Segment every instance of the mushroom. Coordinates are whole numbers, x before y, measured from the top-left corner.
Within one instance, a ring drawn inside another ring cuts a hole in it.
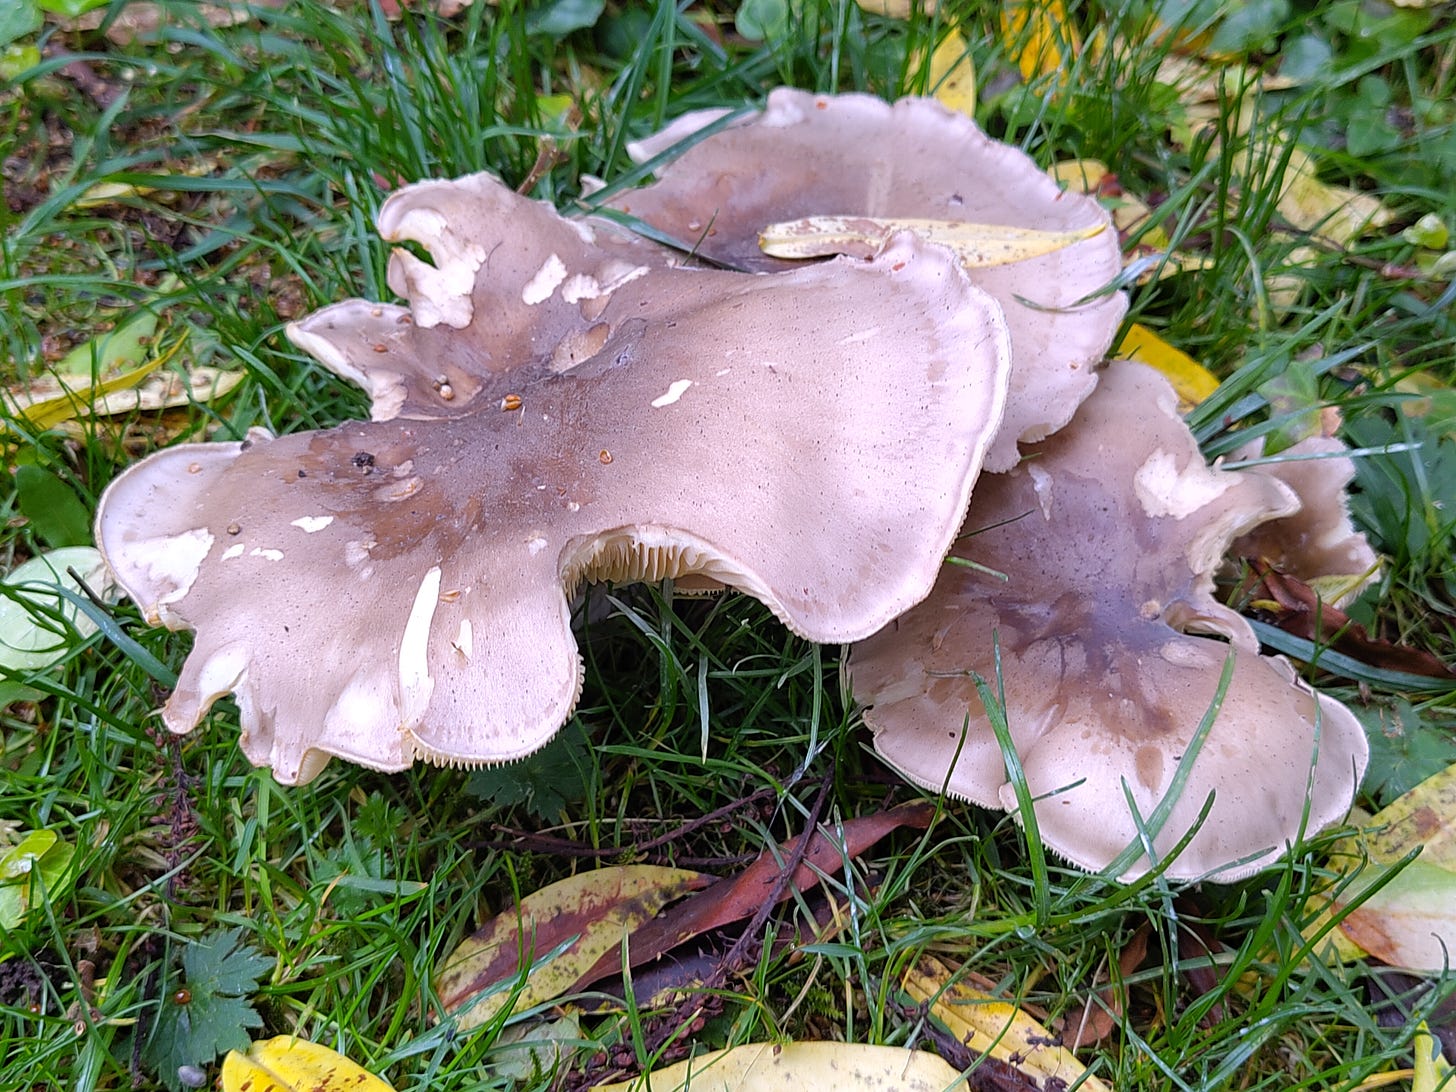
[[[1354,527],[1349,513],[1347,488],[1355,476],[1355,465],[1344,442],[1333,436],[1317,435],[1304,438],[1281,453],[1277,461],[1256,463],[1245,472],[1271,475],[1286,485],[1300,498],[1300,509],[1291,516],[1262,523],[1231,545],[1232,556],[1265,561],[1281,572],[1305,583],[1335,578],[1343,584],[1343,592],[1330,601],[1337,607],[1349,603],[1376,575],[1380,562],[1364,533]],[[1239,451],[1235,458],[1256,458],[1262,453],[1262,441]]]
[[[851,651],[848,670],[878,752],[914,783],[986,806],[1018,809],[1016,792],[975,681],[979,678],[1004,697],[1004,711],[1044,844],[1084,869],[1101,870],[1116,862],[1124,879],[1164,864],[1170,877],[1230,881],[1252,874],[1275,860],[1302,830],[1316,831],[1345,817],[1367,762],[1366,736],[1347,707],[1304,686],[1284,660],[1261,656],[1249,623],[1211,597],[1213,571],[1233,539],[1262,521],[1292,515],[1298,503],[1292,492],[1273,477],[1208,468],[1176,410],[1176,395],[1163,378],[1140,364],[1116,363],[1069,427],[1032,449],[1016,470],[980,482],[954,555],[975,567],[948,566],[929,599]],[[1190,841],[1171,863],[1165,859],[1185,836]],[[1215,714],[1199,747],[1200,723]],[[1220,699],[1224,667],[1232,671]]]
[[[1011,226],[1063,233],[1106,227],[1109,216],[1092,198],[1062,190],[1017,148],[988,138],[972,121],[930,99],[906,98],[892,105],[863,94],[825,96],[781,88],[771,93],[763,113],[733,121],[656,168],[658,182],[614,195],[609,204],[689,246],[694,253],[747,270],[783,270],[790,264],[759,251],[759,235],[769,224],[817,216],[916,219]],[[1126,308],[1124,296],[1106,289],[1122,271],[1116,231],[1103,230],[1054,252],[1020,262],[970,270],[971,280],[1002,304],[1011,334],[1013,369],[1003,430],[985,459],[988,472],[1006,471],[1017,462],[1017,443],[1040,440],[1065,424],[1096,384],[1095,368],[1107,351]],[[685,114],[657,135],[628,147],[637,162],[654,161],[724,117],[723,110]]]
[[[197,634],[163,718],[173,732],[188,732],[224,692],[238,695],[244,752],[286,784],[310,780],[333,754],[383,771],[405,768],[417,757],[453,764],[503,763],[543,746],[571,712],[582,684],[567,598],[579,582],[703,574],[757,596],[795,633],[834,643],[867,636],[927,594],[958,527],[989,438],[1001,419],[1009,363],[1006,332],[996,304],[972,286],[949,253],[902,234],[869,262],[842,259],[770,277],[635,264],[642,247],[609,223],[573,224],[483,176],[406,188],[386,202],[379,219],[391,236],[424,244],[435,264],[397,252],[390,281],[409,293],[410,310],[352,301],[323,309],[289,331],[295,342],[373,394],[375,420],[317,432],[170,448],[125,471],[104,494],[97,538],[116,576],[150,621]]]

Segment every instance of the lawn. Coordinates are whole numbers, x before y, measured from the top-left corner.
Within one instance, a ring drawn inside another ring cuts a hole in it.
[[[1327,894],[1395,931],[1456,936],[1456,878],[1434,854],[1456,825],[1449,788],[1432,815],[1415,881],[1362,860],[1346,825],[1312,833],[1278,864],[1236,883],[1185,883],[1156,870],[1134,883],[1072,867],[1007,814],[918,790],[878,758],[844,675],[845,648],[798,638],[750,595],[675,596],[671,582],[590,585],[573,610],[586,676],[575,714],[545,750],[505,766],[378,773],[336,760],[304,788],[281,785],[239,750],[240,709],[224,698],[189,735],[170,736],[159,717],[193,637],[152,627],[93,570],[84,591],[39,607],[5,590],[2,640],[41,626],[55,654],[0,669],[0,1088],[200,1087],[218,1077],[224,1052],[288,1033],[339,1051],[398,1089],[585,1088],[704,1050],[764,1041],[884,1044],[938,1052],[976,1089],[1058,1088],[1021,1053],[966,1047],[912,987],[928,956],[1072,1044],[1092,1078],[1117,1089],[1354,1089],[1427,1078],[1432,1045],[1456,1052],[1456,979],[1348,945],[1337,954]],[[1350,508],[1382,564],[1346,611],[1369,639],[1296,608],[1246,566],[1222,569],[1217,592],[1318,690],[1350,705],[1371,746],[1357,807],[1375,814],[1456,760],[1456,138],[1456,24],[1449,6],[1376,0],[981,5],[881,14],[845,0],[771,0],[654,6],[641,0],[479,1],[442,16],[430,2],[284,0],[220,10],[184,1],[5,0],[0,135],[5,164],[0,296],[6,475],[0,485],[0,571],[61,548],[91,547],[96,504],[110,481],[147,454],[178,443],[298,433],[369,418],[369,398],[288,342],[284,327],[349,296],[396,303],[374,217],[404,183],[485,172],[573,214],[652,178],[627,147],[691,109],[758,110],[771,89],[937,96],[1113,212],[1124,258],[1124,326],[1183,386],[1187,422],[1207,458],[1230,457],[1252,436],[1275,455],[1311,432],[1337,432],[1357,453]],[[743,874],[757,859],[781,901],[714,896],[727,909],[665,965],[607,974],[567,1001],[514,975],[473,1018],[437,978],[462,941],[553,883],[614,866],[656,865],[703,874],[685,886]],[[574,1050],[522,1049],[548,1026]],[[802,854],[819,863],[823,883],[787,876]],[[825,855],[793,840],[817,824]]]

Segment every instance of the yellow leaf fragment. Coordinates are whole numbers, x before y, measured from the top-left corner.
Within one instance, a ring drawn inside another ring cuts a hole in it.
[[[1012,1065],[1044,1089],[1077,1087],[1088,1092],[1110,1092],[1110,1087],[1090,1073],[1072,1053],[1059,1045],[1057,1037],[1014,1005],[959,982],[951,983],[952,970],[931,957],[926,957],[905,972],[901,987],[918,1003],[930,1005],[930,1014],[969,1048]]]
[[[934,98],[948,108],[974,119],[976,104],[976,74],[967,43],[959,31],[953,27],[945,35],[931,54],[929,65],[929,87]]]
[[[760,233],[759,244],[766,255],[782,258],[807,258],[842,254],[873,255],[895,231],[911,231],[923,240],[945,246],[954,251],[967,269],[1011,264],[1055,252],[1102,233],[1104,226],[1101,222],[1078,230],[1064,232],[926,219],[855,216],[815,216],[797,220],[771,224]]]
[[[1121,358],[1137,360],[1158,370],[1172,383],[1179,399],[1181,412],[1185,412],[1212,394],[1219,384],[1218,379],[1190,356],[1166,341],[1147,327],[1136,323],[1129,325],[1114,354]]]
[[[517,907],[496,916],[486,926],[455,949],[435,979],[435,989],[447,1011],[458,1015],[458,1026],[464,1030],[482,1025],[508,1005],[513,1014],[550,1000],[570,989],[603,955],[621,946],[625,937],[669,903],[711,879],[698,872],[646,865],[600,868],[568,878],[525,897]],[[547,962],[533,966],[553,949],[567,940],[563,951]],[[525,977],[519,993],[513,987]]]
[[[835,1092],[879,1092],[885,1088],[901,1092],[943,1092],[959,1080],[960,1073],[936,1055],[904,1048],[828,1042],[800,1042],[783,1044],[758,1043],[710,1053],[654,1071],[630,1081],[597,1086],[596,1092],[684,1092],[689,1089],[717,1092],[804,1092],[808,1089],[826,1089]]]
[[[1456,768],[1455,764],[1418,785],[1364,823],[1356,844],[1341,860],[1347,873],[1369,859],[1350,887],[1338,895],[1337,904],[1349,904],[1413,850],[1420,846],[1423,852],[1390,881],[1346,915],[1340,926],[1345,935],[1368,953],[1392,965],[1427,971],[1443,971],[1456,947]]]
[[[326,1047],[291,1036],[279,1036],[269,1040],[254,1042],[245,1055],[231,1050],[224,1059],[221,1080],[224,1092],[393,1092],[392,1086],[342,1055]]]
[[[932,15],[938,10],[938,0],[855,0],[859,7],[868,13],[896,19],[907,20],[918,8],[924,15]]]
[[[1235,161],[1237,169],[1246,177],[1266,171],[1286,157],[1277,205],[1278,212],[1298,230],[1312,233],[1340,246],[1346,246],[1364,233],[1385,227],[1393,221],[1395,215],[1377,197],[1344,186],[1328,184],[1319,180],[1314,158],[1297,147],[1290,147],[1287,135],[1275,132],[1265,140],[1255,140]]]
[[[1422,1020],[1419,1024],[1412,1046],[1414,1065],[1412,1077],[1411,1092],[1433,1092],[1450,1084],[1449,1075],[1453,1068],[1444,1056],[1440,1040],[1429,1032],[1426,1022]]]
[[[1096,159],[1073,159],[1053,163],[1047,170],[1048,175],[1062,186],[1075,192],[1090,194],[1096,193],[1100,185],[1110,172],[1106,164]]]
[[[178,340],[163,353],[145,357],[156,323],[155,316],[143,313],[127,324],[74,350],[59,362],[51,374],[39,377],[23,387],[0,391],[0,410],[38,430],[50,429],[74,418],[92,415],[97,404],[109,396],[137,385],[172,359],[185,343],[185,337]]]
[[[1064,84],[1073,63],[1082,50],[1082,42],[1075,27],[1070,23],[1065,6],[1060,0],[1008,0],[1001,5],[1000,18],[1001,39],[1009,54],[1014,57],[1024,80],[1030,82],[1042,77],[1051,77],[1058,88]]]
[[[1425,780],[1370,818],[1365,826],[1364,843],[1371,857],[1379,863],[1392,863],[1419,846],[1422,850],[1419,860],[1423,863],[1456,872],[1456,764]]]

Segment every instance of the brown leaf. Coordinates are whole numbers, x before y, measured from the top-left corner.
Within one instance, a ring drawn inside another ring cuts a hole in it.
[[[1074,1051],[1097,1044],[1114,1032],[1126,1006],[1126,989],[1124,982],[1142,962],[1146,955],[1151,926],[1145,922],[1127,942],[1118,958],[1118,976],[1087,999],[1081,1012],[1075,1017],[1062,1017],[1058,1029],[1068,1049]]]
[[[1352,621],[1346,613],[1321,600],[1313,588],[1293,577],[1282,574],[1262,562],[1249,561],[1257,580],[1250,589],[1251,595],[1266,608],[1274,607],[1274,624],[1285,631],[1351,657],[1373,668],[1438,678],[1456,678],[1456,673],[1432,653],[1371,637],[1363,626]]]
[[[722,879],[631,933],[627,964],[633,968],[652,961],[690,938],[753,916],[770,896],[782,873],[782,862],[793,857],[804,834],[771,851],[767,851],[737,876]],[[846,821],[840,828],[842,842],[816,829],[795,873],[781,890],[778,902],[817,884],[821,873],[836,874],[846,858],[857,857],[894,830],[903,827],[927,829],[936,810],[933,804],[918,802]],[[605,954],[572,986],[572,993],[622,968],[620,952],[614,950]]]

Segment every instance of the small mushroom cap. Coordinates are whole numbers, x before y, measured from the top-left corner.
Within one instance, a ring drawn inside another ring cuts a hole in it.
[[[373,313],[346,303],[301,322],[294,338],[367,382],[379,360],[411,387],[405,401],[428,398],[415,381],[442,360],[487,359],[475,343],[514,328],[534,352],[514,371],[469,373],[479,384],[466,414],[383,420],[239,444],[186,445],[157,454],[120,475],[101,500],[97,538],[120,581],[149,618],[198,633],[164,717],[172,731],[187,731],[222,693],[237,693],[246,754],[286,783],[308,780],[332,754],[388,771],[422,758],[467,765],[513,760],[543,745],[571,712],[582,683],[567,597],[581,579],[651,579],[696,572],[755,594],[795,631],[824,642],[865,637],[925,595],[954,536],[1004,398],[1009,353],[997,306],[970,284],[947,252],[902,235],[871,262],[841,260],[770,277],[654,268],[615,289],[588,317],[577,312],[576,329],[601,329],[595,351],[565,370],[554,367],[552,337],[573,335],[564,319],[539,342],[510,310],[545,306],[502,292],[500,309],[485,314],[478,285],[468,326],[406,324],[384,354],[343,320]],[[551,210],[519,198],[499,218],[452,213],[488,255],[499,235],[526,233]],[[458,240],[434,256],[441,272],[467,247]],[[414,290],[435,291],[423,275]]]
[[[975,569],[948,565],[929,599],[850,652],[849,671],[878,752],[912,781],[985,806],[1016,810],[1015,793],[973,678],[998,686],[997,651],[1008,726],[1024,769],[1042,839],[1056,852],[1088,870],[1103,870],[1140,836],[1138,822],[1125,802],[1131,798],[1144,825],[1151,822],[1218,691],[1226,657],[1233,656],[1232,676],[1220,709],[1153,844],[1160,859],[1193,828],[1211,793],[1212,810],[1166,873],[1174,878],[1238,879],[1272,863],[1300,831],[1309,785],[1308,831],[1337,822],[1346,815],[1368,759],[1365,732],[1346,707],[1303,686],[1283,661],[1262,657],[1247,622],[1211,597],[1211,573],[1231,540],[1262,520],[1290,514],[1297,503],[1286,487],[1270,477],[1208,468],[1176,410],[1176,396],[1163,378],[1139,364],[1115,363],[1070,426],[1031,450],[1016,470],[980,482],[955,554],[1006,576],[1004,581]],[[1121,874],[1134,878],[1152,867],[1143,855]]]
[[[867,95],[824,96],[780,88],[770,94],[765,110],[708,136],[659,169],[657,183],[618,194],[610,203],[714,259],[747,270],[779,270],[788,264],[759,252],[758,233],[771,223],[824,215],[914,218],[1003,225],[1062,232],[1110,224],[1108,214],[1091,198],[1062,190],[1019,150],[988,138],[971,120],[931,99],[906,98],[892,105]],[[999,473],[1017,463],[1017,442],[1038,441],[1063,426],[1096,384],[1096,367],[1106,353],[1127,306],[1122,293],[1079,302],[1109,285],[1122,271],[1117,232],[1108,230],[1047,255],[1012,264],[971,270],[972,281],[995,297],[1006,313],[1013,350],[1013,371],[1003,432],[987,455],[986,470]],[[723,117],[722,110],[685,115],[653,138],[628,146],[633,158],[644,163]]]
[[[1357,583],[1334,604],[1339,605],[1355,595],[1375,575],[1380,561],[1365,535],[1354,527],[1350,517],[1347,488],[1356,475],[1354,461],[1346,454],[1347,446],[1336,437],[1315,435],[1303,439],[1283,452],[1285,461],[1257,464],[1244,472],[1270,475],[1287,485],[1300,499],[1300,509],[1292,515],[1263,523],[1233,542],[1231,555],[1266,561],[1281,572],[1307,583],[1325,577],[1348,577]],[[1255,457],[1263,450],[1260,442],[1235,457]]]

